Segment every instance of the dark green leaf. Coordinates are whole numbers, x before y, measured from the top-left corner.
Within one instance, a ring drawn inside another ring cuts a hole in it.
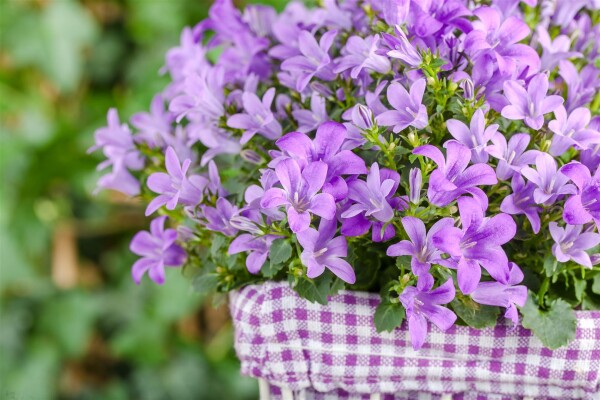
[[[216,290],[219,282],[219,278],[217,274],[211,273],[207,273],[209,274],[200,275],[195,278],[192,283],[193,289],[203,295],[206,295]]]
[[[558,268],[558,262],[554,256],[550,255],[551,256],[546,257],[544,261],[544,269],[547,277],[552,277],[556,272]]]
[[[215,257],[224,246],[226,242],[226,237],[220,234],[214,234],[212,238],[210,251],[212,256]]]
[[[271,264],[280,264],[286,262],[290,258],[292,253],[292,249],[291,245],[287,239],[276,239],[272,244],[270,249],[270,253],[269,257],[270,257]]]
[[[545,346],[551,349],[556,349],[569,343],[575,338],[577,324],[575,314],[569,303],[559,299],[553,301],[548,304],[547,310],[541,310],[538,308],[537,299],[530,293],[526,304],[521,310],[523,317],[522,325],[526,328],[531,329],[536,337],[538,337]]]
[[[381,332],[386,331],[390,332],[401,325],[405,317],[405,310],[400,303],[381,302],[376,309],[374,317],[374,321],[377,332]]]
[[[269,262],[265,262],[261,269],[261,274],[266,277],[269,278],[273,278],[278,272],[282,270],[285,265],[284,263],[278,263],[274,264],[272,260]]]
[[[318,278],[312,279],[304,277],[300,278],[298,282],[294,288],[300,296],[312,302],[316,302],[321,304],[326,305],[328,301],[328,297],[330,290],[331,275],[324,274]]]
[[[494,326],[497,321],[499,313],[499,308],[485,305],[482,305],[475,302],[468,296],[457,296],[450,304],[457,315],[469,326],[479,329]]]
[[[575,277],[574,284],[575,294],[578,301],[582,301],[585,289],[586,289],[587,282],[586,280],[576,279]]]
[[[594,277],[593,282],[591,289],[593,293],[598,294],[600,295],[600,274]]]

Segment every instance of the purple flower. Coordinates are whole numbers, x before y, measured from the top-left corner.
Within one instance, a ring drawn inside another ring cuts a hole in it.
[[[131,174],[128,170],[139,170],[143,168],[144,164],[144,159],[135,146],[134,140],[130,130],[127,124],[121,124],[116,109],[109,109],[107,116],[108,126],[96,130],[95,135],[95,144],[87,151],[89,153],[101,148],[107,159],[98,165],[97,169],[102,170],[112,165],[112,172],[101,177],[98,183],[99,187],[117,190],[130,196],[134,196],[140,193],[140,186],[138,181]]]
[[[555,243],[552,248],[552,252],[559,262],[567,262],[570,260],[578,264],[588,268],[592,268],[592,262],[590,256],[585,250],[591,249],[600,244],[600,234],[591,232],[582,232],[584,225],[568,225],[564,228],[558,226],[557,222],[550,222],[549,227],[550,233]]]
[[[484,150],[488,143],[496,133],[498,128],[498,124],[492,124],[485,128],[485,118],[484,113],[481,109],[477,109],[472,118],[469,126],[458,120],[450,119],[446,122],[448,130],[453,137],[459,142],[465,145],[471,149],[471,161],[474,163],[487,163],[488,159],[488,155]]]
[[[266,191],[261,201],[261,207],[268,209],[285,205],[291,230],[295,233],[301,232],[309,228],[312,213],[326,219],[334,219],[336,210],[335,201],[332,195],[327,193],[316,193],[322,188],[326,178],[328,168],[326,163],[321,161],[315,161],[305,166],[302,170],[295,159],[286,159],[275,165],[275,171],[283,188],[271,188]]]
[[[386,52],[387,56],[399,59],[409,66],[417,69],[421,64],[423,60],[413,45],[409,41],[405,34],[399,26],[395,26],[395,36],[386,33],[382,33],[382,38],[384,43],[390,50]]]
[[[420,202],[420,195],[423,181],[422,178],[422,171],[418,168],[412,168],[409,173],[409,201],[417,206]]]
[[[139,285],[143,276],[147,272],[149,277],[155,282],[160,285],[164,283],[165,277],[164,267],[178,267],[182,265],[186,258],[186,252],[174,242],[177,240],[177,231],[173,229],[164,229],[164,225],[167,218],[165,215],[152,220],[150,227],[150,232],[146,231],[138,232],[133,238],[130,245],[130,250],[134,253],[142,257],[133,264],[131,273],[133,280]]]
[[[444,284],[432,290],[424,289],[420,290],[411,286],[406,287],[399,298],[406,310],[410,337],[413,349],[418,351],[424,343],[428,330],[428,320],[444,332],[453,325],[457,318],[453,311],[440,305],[450,303],[455,298],[455,289],[452,279],[448,279]]]
[[[214,196],[220,197],[224,197],[228,195],[228,193],[223,186],[222,186],[218,169],[216,164],[212,159],[208,165],[208,173],[209,179],[205,187],[206,191],[210,194]]]
[[[376,120],[381,126],[393,126],[393,132],[397,133],[410,126],[412,126],[418,129],[422,129],[426,127],[428,122],[427,108],[422,104],[422,100],[426,85],[425,79],[419,79],[410,86],[410,95],[400,83],[395,82],[390,85],[387,90],[387,98],[389,102],[396,110],[389,110],[377,115]]]
[[[165,103],[162,95],[158,94],[153,99],[151,104],[150,113],[140,112],[133,115],[130,120],[132,125],[140,131],[140,135],[148,143],[150,147],[157,147],[171,140],[172,134],[172,124],[175,119],[173,114],[165,110]]]
[[[355,274],[350,264],[342,258],[347,256],[347,244],[346,240],[342,235],[334,238],[337,226],[337,221],[331,220],[321,219],[318,231],[312,228],[309,228],[301,232],[297,233],[297,238],[303,250],[300,256],[303,265],[307,266],[307,277],[311,278],[315,278],[321,275],[327,267],[328,269],[341,279],[350,284],[354,284],[356,280]]]
[[[282,71],[289,71],[297,76],[296,85],[296,90],[302,92],[313,77],[328,81],[335,79],[336,75],[334,74],[332,69],[333,65],[328,52],[338,32],[336,30],[325,32],[318,43],[312,34],[307,31],[301,31],[299,35],[298,42],[299,49],[302,55],[294,56],[284,61],[281,65]]]
[[[474,291],[481,278],[481,265],[494,279],[503,283],[507,283],[509,278],[508,259],[501,246],[513,238],[516,232],[516,224],[508,214],[498,214],[492,217],[485,217],[485,208],[477,199],[470,197],[459,197],[458,204],[462,229],[451,226],[443,227],[433,238],[433,242],[437,248],[449,254],[452,258],[446,261],[457,267],[457,278],[459,287],[463,293],[468,294]]]
[[[363,70],[368,70],[384,74],[390,71],[391,65],[388,58],[376,53],[380,40],[379,35],[375,35],[364,38],[357,36],[351,36],[346,43],[342,51],[342,56],[336,60],[337,65],[334,70],[336,74],[351,69],[350,74],[351,78],[356,79]]]
[[[447,205],[463,194],[469,193],[482,198],[486,197],[482,190],[476,187],[479,185],[491,185],[497,183],[496,175],[492,167],[486,164],[476,164],[467,168],[471,156],[471,152],[468,147],[453,140],[449,140],[444,145],[447,151],[446,160],[438,148],[431,145],[425,145],[418,147],[413,150],[413,154],[417,154],[430,158],[437,164],[438,168],[431,173],[429,181],[428,196],[430,202],[435,205],[442,207]]]
[[[172,100],[169,105],[169,110],[175,114],[177,123],[187,116],[192,120],[201,119],[213,122],[217,121],[224,113],[224,92],[223,88],[225,84],[224,69],[216,66],[211,68],[203,68],[198,72],[191,73],[185,79],[182,86],[183,92]]]
[[[388,25],[392,26],[406,22],[410,6],[410,0],[383,0],[381,6],[384,20]]]
[[[499,160],[496,169],[496,174],[499,180],[507,180],[514,176],[516,172],[520,172],[523,167],[533,164],[537,156],[541,153],[536,150],[526,150],[530,141],[530,135],[523,133],[519,133],[512,136],[507,143],[505,136],[498,132],[492,138],[493,145],[486,146],[485,151],[491,156]]]
[[[202,205],[200,212],[204,220],[200,222],[208,229],[213,231],[220,232],[227,236],[232,237],[236,235],[238,231],[231,223],[231,219],[235,216],[237,216],[239,212],[238,208],[230,203],[226,198],[219,198],[216,202],[216,207],[213,207]]]
[[[573,58],[578,58],[582,56],[580,52],[569,51],[571,47],[571,39],[565,35],[559,35],[553,41],[551,38],[546,28],[541,25],[536,29],[538,42],[539,42],[543,49],[541,60],[541,69],[551,71],[558,65],[561,60]]]
[[[465,50],[475,57],[483,53],[492,55],[496,60],[499,71],[503,74],[510,75],[519,67],[528,66],[530,71],[539,71],[540,59],[534,49],[527,45],[518,43],[529,35],[530,31],[526,23],[516,16],[511,16],[503,20],[502,16],[498,10],[490,7],[480,7],[473,12],[480,19],[473,21],[473,29],[467,35],[464,42]]]
[[[517,285],[523,281],[524,277],[523,273],[516,263],[510,262],[509,265],[510,273],[509,278],[507,283],[493,282],[480,282],[475,290],[471,293],[471,297],[476,303],[493,306],[498,306],[506,308],[505,317],[512,320],[516,326],[518,323],[518,311],[514,304],[523,307],[527,300],[527,287],[523,285]]]
[[[453,225],[453,218],[444,218],[436,222],[427,233],[424,223],[418,218],[409,216],[402,218],[402,224],[410,240],[403,240],[396,244],[389,246],[386,255],[393,257],[406,256],[411,256],[411,267],[412,271],[419,279],[419,289],[428,284],[430,288],[433,284],[433,277],[428,273],[432,263],[439,263],[441,259],[441,253],[435,246],[433,242],[434,235],[442,229]]]
[[[325,191],[334,194],[330,184],[346,185],[339,177],[342,175],[354,175],[367,173],[367,169],[364,160],[359,156],[349,150],[341,150],[343,144],[347,137],[347,130],[345,126],[336,122],[330,121],[320,125],[313,141],[306,134],[298,132],[290,132],[275,143],[283,152],[297,160],[301,168],[315,161],[321,161],[327,164],[327,175],[325,179]],[[345,196],[346,190],[342,189],[342,195]]]
[[[245,113],[240,113],[230,116],[227,121],[228,126],[238,129],[243,129],[244,132],[240,140],[240,144],[245,144],[257,133],[271,140],[273,140],[281,136],[282,130],[281,126],[274,116],[271,110],[271,105],[275,95],[275,88],[271,88],[264,93],[262,101],[254,93],[246,92],[242,95],[242,100]]]
[[[148,179],[147,185],[151,190],[159,195],[150,202],[146,209],[146,216],[150,215],[163,205],[169,210],[174,210],[178,203],[187,206],[194,206],[201,202],[203,197],[202,193],[208,182],[204,177],[198,175],[186,176],[192,160],[187,159],[181,164],[173,148],[169,147],[166,151],[165,164],[167,173],[159,172],[151,174]]]
[[[584,106],[592,100],[597,92],[600,83],[599,70],[592,65],[587,65],[579,72],[573,64],[567,60],[562,60],[559,64],[559,73],[565,82],[568,88],[566,105],[566,109],[570,111],[576,108]]]
[[[526,91],[517,81],[506,81],[503,86],[504,94],[510,103],[503,108],[501,113],[503,117],[512,120],[524,120],[527,125],[533,129],[538,130],[544,125],[544,115],[556,110],[565,100],[561,97],[556,95],[546,96],[548,88],[548,77],[544,74],[536,74],[529,82],[528,87]]]
[[[560,172],[569,178],[577,187],[577,193],[568,198],[564,206],[563,218],[567,224],[574,225],[578,225],[594,221],[600,229],[600,164],[596,170],[594,176],[592,176],[589,169],[583,164],[576,162],[572,162],[561,167]]]
[[[536,203],[549,205],[554,203],[559,196],[566,194],[574,194],[576,191],[574,186],[567,183],[569,179],[563,174],[557,171],[557,165],[555,159],[550,155],[546,153],[540,153],[536,158],[535,162],[537,171],[530,167],[525,167],[521,170],[521,174],[538,187],[534,191],[534,199]]]
[[[292,114],[298,123],[298,131],[304,133],[310,132],[317,128],[320,125],[329,120],[329,116],[326,110],[326,102],[324,98],[315,91],[311,96],[311,110],[303,109],[293,110]]]
[[[531,225],[534,233],[539,233],[541,224],[539,214],[542,208],[535,203],[533,194],[537,187],[531,182],[526,182],[520,174],[515,174],[512,179],[511,184],[513,193],[505,197],[501,203],[500,210],[505,213],[512,215],[525,214]]]
[[[234,239],[231,243],[227,253],[231,255],[243,252],[247,252],[249,253],[246,259],[246,266],[249,272],[253,274],[258,273],[268,257],[272,242],[281,236],[272,235],[256,236],[249,234],[242,234]]]
[[[562,106],[553,111],[556,119],[549,122],[548,127],[554,134],[549,151],[553,156],[559,156],[566,152],[569,148],[575,147],[579,149],[587,149],[591,145],[600,143],[600,132],[590,129],[586,129],[591,119],[591,114],[589,109],[581,107],[574,110],[567,116],[567,110]]]

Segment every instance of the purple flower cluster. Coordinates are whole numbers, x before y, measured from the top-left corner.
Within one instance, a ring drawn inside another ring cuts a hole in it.
[[[519,0],[494,0],[481,7],[465,0],[348,1],[328,0],[315,9],[293,1],[279,14],[267,6],[249,6],[241,13],[230,0],[216,0],[207,19],[183,31],[180,44],[167,53],[164,69],[172,82],[153,99],[150,111],[133,115],[129,124],[121,124],[115,110],[108,111],[108,126],[97,130],[93,150],[102,149],[106,159],[98,168],[112,168],[97,184],[147,201],[146,214],[165,214],[185,228],[164,230],[165,216],[153,220],[150,233],[143,231],[132,240],[131,250],[142,257],[132,268],[137,283],[145,272],[157,283],[164,282],[164,266],[181,266],[186,258],[220,266],[208,273],[217,275],[223,292],[260,278],[287,279],[297,288],[304,282],[340,282],[364,289],[368,265],[393,280],[388,301],[403,304],[414,349],[424,346],[429,321],[445,331],[461,316],[451,305],[457,295],[483,305],[505,308],[505,317],[518,324],[518,307],[524,307],[527,295],[522,272],[539,273],[538,253],[552,254],[560,270],[575,271],[568,265],[592,268],[600,259],[600,120],[597,95],[600,84],[600,27],[592,23],[599,2],[585,1],[573,12],[567,2],[552,2],[552,13],[533,0],[522,1],[530,7],[539,7],[539,24],[532,33]],[[230,260],[246,265],[245,274],[223,267]],[[535,242],[536,250],[524,256],[519,246]],[[378,253],[377,260],[361,259],[366,251]]]

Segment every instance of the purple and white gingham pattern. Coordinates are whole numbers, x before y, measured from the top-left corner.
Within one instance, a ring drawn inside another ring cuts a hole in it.
[[[418,353],[412,350],[405,325],[391,333],[376,333],[372,320],[380,296],[370,293],[342,291],[324,306],[306,301],[295,294],[285,282],[268,282],[262,285],[249,286],[230,294],[230,307],[235,327],[235,348],[241,363],[242,374],[266,380],[271,387],[271,399],[282,399],[281,390],[301,393],[303,399],[369,399],[373,393],[381,393],[381,399],[439,399],[451,393],[454,400],[490,399],[494,400],[517,399],[532,397],[536,399],[600,399],[600,312],[577,312],[578,324],[576,340],[567,347],[549,351],[527,330],[521,327],[514,329],[507,324],[480,330],[457,325],[444,333],[432,326],[425,345]]]

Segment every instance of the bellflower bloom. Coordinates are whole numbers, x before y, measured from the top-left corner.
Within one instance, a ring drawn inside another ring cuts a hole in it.
[[[501,211],[507,214],[514,215],[518,215],[522,214],[526,216],[530,223],[535,234],[539,233],[541,225],[539,214],[543,209],[534,201],[534,192],[536,189],[536,185],[531,182],[526,182],[520,174],[515,174],[512,179],[511,184],[513,193],[505,197],[502,202],[500,208]]]
[[[549,227],[550,233],[555,243],[552,248],[552,253],[559,262],[565,262],[572,261],[587,268],[592,268],[592,262],[590,256],[586,251],[600,245],[600,234],[591,232],[582,232],[584,225],[568,225],[564,228],[558,226],[557,222],[550,222]]]
[[[156,147],[168,142],[170,138],[172,130],[172,124],[175,119],[173,114],[165,110],[165,103],[162,95],[158,94],[152,99],[150,112],[140,112],[133,115],[130,120],[131,124],[140,131],[140,134],[151,147]]]
[[[553,95],[546,97],[548,86],[548,77],[544,74],[536,74],[529,82],[528,87],[526,91],[517,81],[506,81],[503,86],[504,90],[504,94],[510,103],[503,108],[501,113],[503,117],[512,120],[524,120],[527,125],[533,129],[538,130],[544,125],[544,115],[556,110],[561,106],[564,100],[561,96]]]
[[[483,185],[492,185],[497,183],[496,175],[492,167],[486,164],[477,164],[467,167],[471,156],[471,152],[468,147],[455,141],[451,140],[443,144],[447,151],[446,159],[437,147],[430,145],[425,145],[418,147],[413,150],[413,154],[421,155],[431,159],[437,164],[438,168],[431,173],[427,195],[432,204],[442,207],[447,205],[463,194],[470,193],[479,197],[488,197],[476,186]]]
[[[471,149],[471,161],[474,163],[487,163],[488,159],[488,154],[484,151],[485,147],[496,133],[498,128],[498,124],[492,124],[485,128],[485,118],[484,113],[481,109],[477,109],[473,115],[469,126],[458,120],[450,119],[446,121],[448,130],[453,137],[458,141]]]
[[[162,216],[153,220],[150,225],[150,232],[146,231],[138,232],[133,238],[130,245],[130,250],[134,253],[142,257],[133,264],[131,273],[133,279],[138,285],[142,278],[145,273],[156,283],[160,285],[164,283],[165,277],[164,267],[180,267],[184,262],[186,258],[186,252],[180,246],[175,243],[177,239],[177,231],[173,229],[164,229],[164,224],[168,217]]]
[[[357,79],[362,70],[367,70],[385,74],[390,71],[391,67],[389,59],[376,53],[378,49],[380,39],[378,35],[362,38],[359,36],[351,36],[342,51],[342,56],[336,60],[336,66],[333,72],[339,73],[350,69],[350,78]]]
[[[323,123],[329,120],[329,116],[326,110],[326,102],[324,98],[316,92],[311,95],[310,110],[302,109],[293,110],[292,113],[298,124],[298,131],[304,133],[311,132]]]
[[[407,65],[414,68],[418,68],[422,64],[422,59],[421,57],[415,48],[409,41],[405,34],[399,26],[395,26],[395,35],[391,35],[386,33],[382,33],[383,44],[390,49],[386,53],[388,57],[399,59]]]
[[[553,111],[556,119],[549,122],[548,127],[554,134],[549,151],[553,156],[559,156],[566,152],[569,148],[575,147],[581,149],[586,149],[591,145],[600,143],[600,132],[590,129],[586,129],[591,119],[591,114],[589,109],[580,107],[575,109],[567,116],[567,110],[562,106]]]
[[[516,224],[508,214],[498,214],[492,217],[485,217],[485,209],[479,201],[471,197],[459,197],[458,204],[462,229],[451,226],[443,227],[433,238],[433,242],[436,247],[451,256],[450,262],[457,266],[457,279],[459,287],[464,294],[468,294],[474,291],[481,278],[481,266],[496,280],[503,283],[507,283],[509,278],[508,259],[501,246],[513,238],[516,233]]]
[[[384,20],[388,25],[392,26],[404,23],[407,19],[410,7],[410,0],[383,0],[381,6],[384,18]]]
[[[302,55],[295,56],[285,60],[281,65],[281,69],[296,74],[297,78],[295,87],[297,91],[302,92],[314,76],[315,77],[327,81],[335,79],[336,75],[333,72],[331,59],[328,53],[338,32],[336,30],[325,32],[318,43],[312,34],[306,31],[301,31],[298,38],[298,43],[299,49]]]
[[[236,235],[238,231],[231,223],[231,219],[235,216],[237,216],[239,212],[238,208],[230,203],[226,198],[219,198],[216,202],[216,207],[212,207],[203,205],[200,210],[201,216],[205,219],[200,222],[208,229],[213,231],[220,232],[226,236],[232,237]]]
[[[422,186],[422,171],[418,168],[412,168],[409,172],[409,201],[417,206],[420,202],[420,194]]]
[[[491,54],[495,59],[501,74],[512,74],[518,67],[529,66],[531,72],[539,70],[540,62],[539,57],[534,49],[525,44],[517,43],[529,35],[530,31],[526,23],[516,16],[511,16],[503,20],[502,16],[497,9],[489,7],[480,7],[473,12],[479,18],[473,22],[473,29],[467,35],[464,42],[465,50],[474,56],[484,53]]]
[[[186,176],[192,160],[187,159],[181,164],[173,148],[169,147],[166,151],[165,164],[167,173],[159,172],[151,174],[148,179],[147,185],[151,190],[159,195],[150,202],[146,209],[146,216],[150,215],[163,205],[169,210],[174,210],[178,203],[187,206],[194,206],[201,202],[203,197],[202,193],[208,182],[204,177],[198,175]]]
[[[546,153],[542,153],[536,157],[535,163],[537,171],[530,167],[525,167],[521,170],[521,174],[538,187],[534,191],[534,199],[536,203],[549,205],[554,203],[560,195],[573,194],[577,191],[574,186],[567,183],[569,179],[563,174],[557,171],[557,165],[555,159],[550,155]]]
[[[431,322],[444,332],[453,325],[457,318],[454,312],[441,305],[451,302],[455,296],[455,289],[451,278],[442,285],[432,290],[424,289],[420,290],[411,286],[406,287],[399,298],[406,311],[411,342],[414,350],[419,350],[424,343],[428,330],[428,321]]]
[[[242,95],[242,99],[245,113],[240,113],[230,116],[227,121],[227,125],[234,128],[245,130],[239,143],[245,144],[257,133],[271,140],[273,140],[281,136],[282,130],[280,123],[275,118],[271,110],[271,105],[275,95],[275,88],[271,88],[265,92],[262,102],[257,95],[250,92],[246,92]]]
[[[377,115],[376,120],[379,125],[386,126],[392,126],[395,134],[410,126],[412,126],[418,129],[424,129],[428,124],[427,108],[422,104],[422,100],[426,85],[425,79],[419,79],[410,86],[410,95],[401,84],[396,82],[391,84],[387,90],[387,98],[389,102],[396,110],[389,110]]]
[[[246,266],[249,272],[253,274],[257,274],[265,262],[269,254],[272,242],[281,236],[272,235],[256,236],[249,234],[242,234],[234,239],[231,243],[227,253],[231,255],[243,252],[248,252],[246,260]]]
[[[571,111],[579,107],[586,106],[594,97],[600,84],[599,70],[592,65],[587,65],[579,71],[569,60],[562,60],[559,64],[559,73],[565,82],[568,88],[566,106],[567,111]]]
[[[506,308],[505,317],[511,320],[516,326],[518,323],[518,311],[515,305],[523,307],[527,300],[527,287],[523,285],[517,285],[523,281],[524,277],[523,273],[516,263],[510,262],[509,265],[510,273],[509,278],[507,283],[495,282],[480,282],[475,290],[471,294],[471,298],[477,303],[492,306],[498,306]]]
[[[518,133],[512,136],[507,143],[505,136],[501,133],[496,133],[492,138],[492,145],[486,146],[485,151],[491,156],[499,160],[496,169],[496,174],[499,180],[507,180],[514,176],[516,172],[520,172],[522,168],[535,163],[535,158],[541,153],[536,150],[527,150],[530,140],[530,135],[523,133]]]
[[[593,220],[600,230],[600,164],[597,168],[593,176],[588,168],[582,164],[574,161],[563,166],[559,171],[569,178],[577,187],[577,193],[569,197],[565,203],[564,207],[563,218],[567,224],[574,225],[578,225],[587,223]]]
[[[402,224],[410,240],[403,240],[398,243],[388,247],[386,254],[392,257],[407,256],[411,256],[411,267],[412,271],[419,279],[419,288],[429,284],[430,288],[433,284],[433,277],[428,273],[432,263],[439,263],[441,260],[441,252],[435,246],[433,242],[434,235],[442,229],[446,227],[453,226],[454,222],[452,218],[444,218],[438,221],[427,232],[424,223],[419,219],[411,216],[402,218]]]
[[[337,220],[331,220],[321,219],[318,231],[312,228],[309,228],[297,234],[297,238],[303,250],[300,256],[303,265],[307,266],[307,277],[311,278],[315,278],[319,276],[324,272],[326,268],[345,282],[350,284],[354,284],[356,280],[354,271],[351,265],[342,257],[347,257],[348,248],[346,239],[342,236],[334,237],[337,229]]]
[[[541,70],[552,71],[559,63],[562,60],[573,58],[578,58],[582,56],[581,52],[569,51],[571,46],[571,39],[565,35],[558,35],[553,41],[551,38],[546,28],[542,26],[540,26],[536,29],[538,42],[542,47],[543,51],[541,59]]]
[[[301,232],[309,228],[312,213],[326,219],[334,219],[336,210],[335,201],[332,195],[328,193],[317,193],[322,187],[325,182],[327,171],[327,164],[321,161],[316,161],[309,164],[301,170],[296,160],[292,159],[286,159],[275,165],[275,171],[283,188],[271,188],[266,191],[261,201],[261,207],[268,209],[285,205],[291,230],[295,233]]]

